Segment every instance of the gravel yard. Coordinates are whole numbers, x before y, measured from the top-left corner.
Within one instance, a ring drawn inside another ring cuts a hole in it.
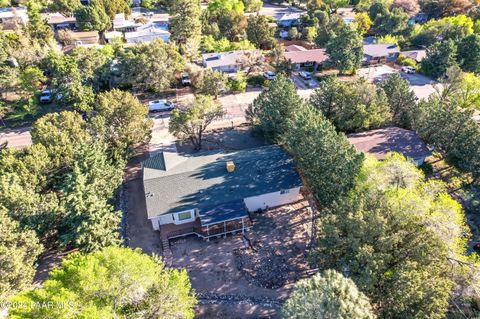
[[[192,237],[170,241],[173,255],[173,266],[187,269],[199,300],[197,314],[199,318],[263,318],[275,317],[282,303],[288,296],[294,282],[306,275],[309,268],[306,259],[307,248],[310,241],[311,221],[310,210],[306,201],[296,203],[271,210],[262,214],[253,214],[253,227],[244,238],[241,234],[212,240],[208,242]]]

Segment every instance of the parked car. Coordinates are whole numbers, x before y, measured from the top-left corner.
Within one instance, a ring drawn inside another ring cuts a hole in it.
[[[303,71],[299,73],[299,75],[302,79],[307,80],[311,80],[312,78],[312,74],[309,72]]]
[[[166,100],[167,99],[162,99],[160,100],[156,100],[148,102],[149,107],[149,111],[152,112],[169,111],[174,109],[175,107],[174,103],[171,102]]]
[[[182,73],[181,78],[181,82],[183,86],[189,86],[191,85],[191,81],[188,73]]]
[[[149,12],[145,12],[144,11],[143,16],[149,17],[153,17],[154,16],[154,12],[150,11]]]
[[[412,74],[416,73],[416,69],[414,67],[410,66],[405,66],[401,68],[401,71],[408,74]]]
[[[263,73],[263,77],[267,80],[271,80],[270,81],[275,79],[276,77],[276,76],[275,72],[271,71],[268,71]]]
[[[42,91],[40,96],[39,99],[40,103],[47,104],[51,103],[53,100],[53,94],[51,90],[46,90]]]

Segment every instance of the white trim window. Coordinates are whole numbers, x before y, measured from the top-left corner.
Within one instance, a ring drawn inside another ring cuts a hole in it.
[[[172,215],[175,224],[181,224],[191,222],[195,220],[195,211],[193,210],[188,210],[186,211],[179,212],[177,213],[173,213]]]

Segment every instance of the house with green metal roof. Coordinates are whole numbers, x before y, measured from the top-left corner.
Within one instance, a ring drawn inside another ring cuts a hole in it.
[[[160,231],[162,240],[193,234],[206,238],[247,230],[251,223],[248,213],[294,202],[300,199],[301,178],[296,170],[292,159],[286,152],[276,145],[272,145],[229,153],[221,151],[204,152],[185,156],[170,152],[161,152],[142,163],[143,180],[148,218],[151,222],[154,229]]]

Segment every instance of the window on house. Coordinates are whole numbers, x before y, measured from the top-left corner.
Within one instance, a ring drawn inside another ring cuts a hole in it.
[[[188,210],[188,211],[177,213],[176,213],[173,215],[175,223],[176,224],[189,223],[187,222],[193,221],[193,210]]]
[[[177,214],[178,221],[182,221],[192,219],[192,212],[190,211],[186,211],[188,212],[182,212]]]
[[[281,190],[280,192],[281,196],[282,194],[286,194],[289,193],[290,190],[288,189],[284,190]]]

